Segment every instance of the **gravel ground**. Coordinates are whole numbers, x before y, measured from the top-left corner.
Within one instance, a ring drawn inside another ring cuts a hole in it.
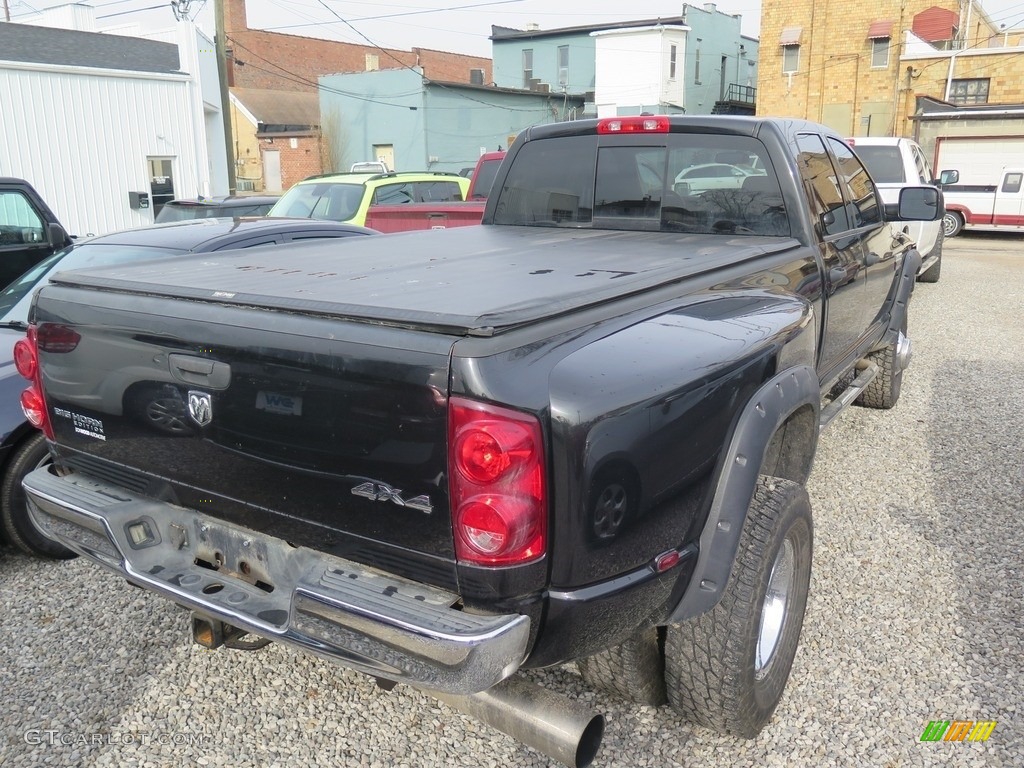
[[[947,242],[941,282],[917,287],[909,321],[916,354],[895,411],[848,410],[823,436],[810,489],[817,524],[812,590],[802,641],[786,695],[768,728],[753,742],[724,737],[685,723],[667,708],[632,706],[587,690],[571,666],[534,674],[542,684],[592,704],[608,716],[605,743],[594,765],[603,766],[1024,766],[1024,561],[1018,519],[1024,511],[1024,359],[1024,240],[968,234]],[[202,650],[187,640],[187,614],[82,561],[55,563],[33,561],[6,549],[0,552],[0,698],[0,764],[7,766],[407,766],[548,766],[550,760],[402,685],[387,694],[363,676],[277,645],[255,654]],[[997,720],[998,724],[987,743],[920,743],[919,738],[929,720]]]

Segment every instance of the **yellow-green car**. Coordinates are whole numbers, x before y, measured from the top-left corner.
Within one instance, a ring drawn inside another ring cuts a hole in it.
[[[383,174],[363,173],[340,173],[311,177],[296,184],[284,194],[267,215],[271,217],[293,217],[323,219],[364,226],[369,205],[391,205],[418,202],[454,202],[464,200],[471,181],[454,173],[438,172],[391,172]]]

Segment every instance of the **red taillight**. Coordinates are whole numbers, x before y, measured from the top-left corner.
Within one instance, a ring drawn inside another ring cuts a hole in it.
[[[625,117],[603,118],[598,121],[597,128],[597,134],[650,133],[669,133],[669,118],[665,116],[627,116]]]
[[[48,323],[44,323],[38,327],[36,341],[38,349],[46,352],[59,353],[65,353],[73,351],[77,346],[82,337],[73,329],[63,325]]]
[[[456,554],[459,561],[483,565],[513,565],[527,563],[542,557],[546,551],[547,529],[547,510],[544,451],[539,421],[531,415],[454,396],[449,403],[449,472]]]
[[[23,391],[21,398],[21,404],[23,412],[27,420],[36,428],[43,428],[47,421],[46,414],[45,404],[42,397],[34,384]]]
[[[14,360],[16,369],[21,376],[30,381],[34,381],[38,363],[37,353],[33,338],[35,331],[35,327],[30,327],[28,331],[29,336],[18,340],[15,344],[14,349]]]
[[[21,395],[21,406],[26,419],[35,427],[41,429],[48,439],[52,440],[54,436],[52,425],[49,420],[42,389],[38,355],[38,340],[42,331],[47,325],[39,327],[32,325],[27,330],[26,337],[16,342],[14,349],[15,364],[19,373],[32,383]]]

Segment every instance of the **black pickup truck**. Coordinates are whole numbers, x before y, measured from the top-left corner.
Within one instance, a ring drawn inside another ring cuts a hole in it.
[[[56,217],[36,190],[26,180],[0,176],[0,290],[45,257],[72,243],[71,239]]]
[[[46,536],[192,611],[193,637],[209,647],[286,642],[373,676],[386,687],[399,682],[419,687],[570,765],[588,765],[600,745],[603,717],[524,680],[516,671],[574,661],[592,685],[650,704],[666,702],[695,722],[749,738],[766,724],[782,695],[799,638],[812,568],[812,520],[806,485],[821,428],[851,401],[885,409],[895,404],[909,353],[907,309],[921,257],[891,228],[890,221],[941,218],[942,194],[933,187],[904,188],[899,204],[886,211],[867,172],[842,139],[815,123],[750,118],[645,116],[554,124],[526,130],[508,151],[479,227],[407,233],[311,247],[298,258],[285,247],[66,273],[41,290],[17,361],[31,384],[23,398],[27,414],[50,438],[56,464],[25,479],[35,523]],[[159,432],[139,413],[155,398],[177,401],[183,428]],[[712,164],[736,169],[725,179],[701,172]]]

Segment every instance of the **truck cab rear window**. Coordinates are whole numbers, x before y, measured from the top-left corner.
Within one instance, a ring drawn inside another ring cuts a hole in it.
[[[736,136],[695,134],[667,134],[663,144],[652,145],[648,136],[633,146],[620,142],[602,144],[598,136],[537,140],[524,145],[498,193],[494,222],[502,225],[579,227],[627,230],[690,232],[712,234],[790,235],[790,229],[778,181],[766,158],[766,150],[755,138]]]

